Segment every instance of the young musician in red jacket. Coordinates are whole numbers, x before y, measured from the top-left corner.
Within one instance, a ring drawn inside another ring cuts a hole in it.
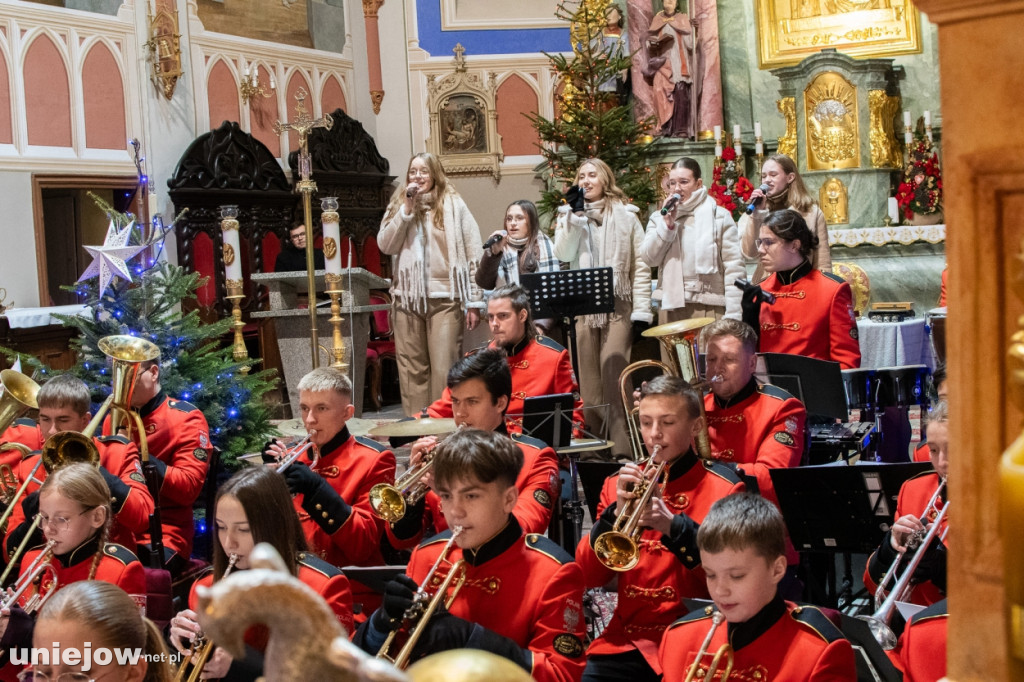
[[[511,375],[503,350],[495,348],[488,348],[458,360],[447,376],[448,390],[452,400],[454,420],[457,426],[492,431],[507,437],[505,414],[512,389]],[[558,461],[554,450],[538,439],[515,434],[511,437],[524,455],[524,463],[516,483],[519,495],[514,514],[525,533],[544,533],[549,526],[555,501],[560,491]],[[430,491],[420,503],[407,508],[406,516],[388,527],[388,540],[398,549],[414,546],[423,536],[426,529],[433,527],[437,532],[446,529],[435,491]],[[438,443],[439,438],[431,436],[420,439],[413,444],[410,457],[410,466],[417,466]]]
[[[187,402],[170,398],[161,389],[159,359],[141,363],[131,398],[131,407],[138,411],[145,429],[148,451],[159,475],[159,505],[165,567],[175,575],[185,566],[191,555],[194,532],[193,507],[207,477],[209,453],[211,449],[207,420],[199,409]],[[130,431],[132,441],[138,446],[141,440],[133,422],[121,421],[119,435],[125,435]],[[139,556],[148,556],[151,549],[149,532],[137,537]],[[109,416],[104,423],[103,432],[109,434],[111,421]]]
[[[697,541],[713,606],[695,611],[673,623],[666,631],[659,650],[665,680],[683,680],[695,663],[699,666],[695,679],[706,677],[713,658],[723,644],[732,645],[734,658],[731,679],[777,681],[854,682],[858,678],[852,646],[825,615],[814,606],[800,606],[782,599],[776,589],[786,570],[784,522],[778,508],[760,496],[746,493],[730,496],[716,503],[708,513],[697,534]],[[701,656],[701,648],[706,641],[709,645]],[[723,660],[718,669],[720,675],[724,669]]]
[[[760,331],[760,352],[786,353],[839,362],[843,369],[859,368],[861,359],[857,328],[850,286],[840,277],[815,270],[809,257],[817,246],[818,238],[810,232],[802,216],[792,209],[772,212],[761,226],[757,245],[760,265],[771,275],[759,285],[747,286],[742,298],[743,320]],[[763,303],[762,290],[774,296],[774,304]]]
[[[46,543],[53,542],[52,554],[48,560],[54,572],[43,573],[41,578],[24,592],[16,608],[0,611],[0,650],[8,651],[13,647],[29,646],[32,634],[32,623],[37,603],[29,613],[21,609],[37,596],[48,599],[48,594],[62,589],[77,581],[95,580],[106,581],[121,588],[131,596],[138,608],[145,609],[147,592],[143,566],[129,548],[108,541],[113,516],[110,504],[110,492],[101,474],[91,464],[79,463],[62,466],[46,479],[39,491],[39,512],[40,524]],[[45,545],[28,550],[21,562],[20,580],[26,580],[29,567],[46,549]],[[0,679],[13,679],[18,667],[9,664],[0,669]]]
[[[450,530],[423,543],[413,552],[406,574],[388,583],[383,605],[360,629],[354,641],[365,650],[376,655],[389,632],[403,625],[403,617],[419,584],[432,593],[459,559],[466,560],[466,583],[449,608],[430,620],[413,653],[413,660],[438,651],[459,648],[482,649],[512,660],[540,682],[578,682],[584,666],[582,601],[583,587],[580,567],[557,544],[538,534],[525,534],[513,513],[519,492],[515,484],[523,463],[522,452],[508,439],[496,433],[470,429],[456,433],[437,447],[434,456],[434,480]],[[433,579],[427,580],[427,574],[450,544],[454,545]]]
[[[640,525],[645,528],[639,542],[639,561],[632,569],[617,573],[597,559],[593,545],[602,534],[609,531],[634,497],[633,486],[652,473],[653,465],[628,464],[605,481],[597,509],[598,518],[589,537],[583,538],[576,550],[576,560],[584,571],[586,589],[605,585],[618,575],[618,603],[608,626],[590,646],[584,680],[595,682],[627,679],[637,682],[661,679],[661,669],[656,652],[664,629],[685,612],[681,599],[708,596],[695,541],[696,532],[714,501],[744,488],[739,475],[731,465],[700,460],[693,449],[694,436],[704,427],[700,415],[700,396],[681,377],[661,376],[646,383],[641,390],[639,413],[641,433],[649,452],[658,447],[657,461],[666,461],[667,482],[663,491],[653,497],[640,516]]]
[[[209,587],[227,574],[231,556],[236,557],[231,571],[248,570],[252,550],[257,543],[266,542],[275,548],[292,574],[322,597],[335,614],[341,625],[351,632],[353,628],[352,597],[348,581],[339,569],[306,551],[306,543],[286,486],[280,475],[265,467],[249,467],[238,472],[218,490],[214,515],[217,540],[214,544],[213,571],[193,584],[189,599],[189,608],[178,613],[171,621],[171,642],[179,652],[188,652],[191,638],[201,631],[195,612],[198,602],[198,586]],[[267,632],[262,626],[255,626],[246,633],[246,657],[235,661],[224,649],[216,648],[203,670],[203,679],[218,679],[228,677],[234,680],[255,680],[262,674]]]
[[[505,349],[511,373],[512,389],[508,406],[506,423],[509,433],[521,433],[524,398],[545,395],[570,393],[575,396],[574,410],[572,419],[574,432],[578,435],[583,426],[583,404],[568,352],[564,347],[539,333],[533,319],[528,291],[519,285],[507,285],[493,291],[487,302],[487,318],[492,337],[488,347]],[[446,388],[441,397],[427,408],[428,416],[448,419],[453,416],[450,388]]]
[[[136,537],[146,532],[154,504],[153,499],[146,487],[136,446],[122,436],[110,436],[91,439],[99,451],[99,469],[110,490],[114,521],[110,536],[111,541],[134,549]],[[90,391],[83,381],[69,374],[64,374],[50,379],[40,388],[37,398],[39,407],[38,436],[43,442],[61,431],[83,431],[90,421]],[[15,550],[29,529],[31,518],[38,512],[38,483],[30,483],[23,501],[14,508],[9,521],[5,557]],[[19,481],[25,481],[40,456],[36,454],[21,461],[14,471]],[[47,474],[44,467],[39,467],[34,476],[38,481],[44,480]]]
[[[946,677],[948,608],[946,599],[942,599],[913,615],[900,639],[899,650],[899,664],[902,669],[905,682],[934,682]]]
[[[372,512],[368,497],[370,489],[378,483],[394,482],[396,464],[394,454],[372,439],[351,436],[345,424],[354,414],[351,382],[344,374],[332,368],[317,368],[305,375],[298,384],[302,418],[314,448],[319,452],[319,459],[314,465],[309,450],[283,472],[311,552],[335,566],[376,566],[384,563],[380,547],[384,524]],[[373,601],[372,594],[356,583],[356,602]],[[281,443],[275,442],[267,452],[282,457],[287,451]]]
[[[942,481],[946,478],[949,468],[948,457],[949,439],[947,402],[937,402],[928,413],[928,444],[933,470],[908,479],[900,488],[893,527],[886,534],[877,550],[869,557],[864,576],[864,584],[870,593],[874,594],[880,581],[898,555],[907,552],[907,542],[915,533],[922,534],[942,510],[947,498],[945,489],[936,499],[936,503],[929,509],[928,504]],[[940,537],[948,526],[948,513],[943,519],[938,535],[914,574],[914,585],[908,599],[912,603],[928,606],[945,598],[946,578],[946,548]],[[927,514],[927,518],[920,518],[922,514]]]

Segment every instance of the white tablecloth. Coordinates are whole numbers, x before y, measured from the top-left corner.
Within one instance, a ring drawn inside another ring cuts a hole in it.
[[[875,368],[924,364],[930,368],[934,368],[934,360],[924,317],[917,317],[900,322],[877,322],[864,318],[859,319],[857,323],[858,327],[862,368]]]
[[[91,309],[81,304],[41,308],[28,308],[8,309],[4,314],[8,321],[11,328],[25,328],[40,327],[52,325],[60,325],[61,321],[52,315],[54,314],[69,315],[87,315],[91,313]]]

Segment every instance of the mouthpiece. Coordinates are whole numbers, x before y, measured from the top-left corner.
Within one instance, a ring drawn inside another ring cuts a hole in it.
[[[720,383],[724,382],[724,376],[720,374],[714,374],[709,380],[710,383]]]

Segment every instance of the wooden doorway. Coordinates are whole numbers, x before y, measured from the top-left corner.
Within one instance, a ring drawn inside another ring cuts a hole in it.
[[[40,306],[49,306],[79,303],[74,293],[62,290],[62,285],[73,285],[92,259],[82,246],[103,244],[109,220],[88,194],[92,192],[113,206],[116,210],[138,212],[136,197],[137,177],[129,175],[106,176],[58,175],[34,175],[32,181],[34,222]]]

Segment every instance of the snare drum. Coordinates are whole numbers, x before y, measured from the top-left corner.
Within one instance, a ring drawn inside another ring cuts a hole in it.
[[[865,410],[871,409],[875,404],[875,397],[877,382],[876,369],[852,369],[842,371],[848,411],[856,409]]]
[[[880,368],[876,370],[878,377],[878,398],[876,408],[899,407],[905,407],[913,405],[924,405],[927,401],[928,380],[930,375],[930,369],[925,365],[907,365],[909,366]]]

